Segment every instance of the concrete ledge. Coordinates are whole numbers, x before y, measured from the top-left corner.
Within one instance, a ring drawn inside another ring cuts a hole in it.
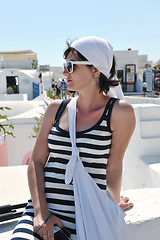
[[[160,235],[160,218],[156,218],[158,219],[154,219],[146,221],[141,223],[133,224],[129,225],[129,229],[131,236],[131,240],[158,240]]]
[[[129,189],[122,192],[122,194],[129,197],[130,201],[134,203],[134,207],[128,211],[126,211],[126,215],[125,220],[129,225],[132,224],[139,224],[146,221],[159,218],[160,220],[160,188],[143,188],[141,189]]]
[[[0,94],[0,101],[27,101],[28,99],[28,94]]]
[[[145,188],[143,189],[135,189],[125,190],[122,194],[129,197],[130,201],[134,203],[134,207],[126,212],[126,215],[125,220],[128,225],[130,233],[131,233],[131,240],[158,240],[160,235],[160,199],[160,188]]]
[[[132,96],[125,96],[126,101],[131,103],[132,104],[138,104],[136,103],[141,104],[151,103],[160,105],[160,97],[155,97],[157,98],[151,97],[146,97]]]
[[[18,115],[23,113],[24,115],[24,116],[37,107],[37,108],[40,107],[44,108],[44,104],[43,99],[42,100],[36,101],[0,101],[1,106],[4,107],[9,107],[13,110],[7,111],[9,110],[4,109],[3,113],[4,115],[6,114],[10,119],[10,117],[14,117]]]

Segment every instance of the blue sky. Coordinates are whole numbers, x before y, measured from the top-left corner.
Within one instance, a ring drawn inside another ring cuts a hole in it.
[[[150,1],[142,0],[136,0],[132,1],[124,0],[108,0],[78,0],[24,0],[0,0],[1,9],[0,32],[0,51],[5,51],[26,50],[31,49],[37,53],[39,64],[62,65],[64,61],[63,58],[63,52],[66,46],[66,40],[78,38],[86,36],[97,36],[107,39],[113,46],[115,50],[126,50],[131,47],[134,50],[139,50],[139,54],[148,54],[148,60],[156,61],[160,59],[160,21],[159,17],[160,5],[160,0],[154,0]]]

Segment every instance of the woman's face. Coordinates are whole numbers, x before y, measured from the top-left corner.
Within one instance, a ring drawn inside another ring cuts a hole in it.
[[[89,90],[89,87],[90,89],[94,77],[93,74],[92,69],[85,65],[79,64],[81,65],[76,64],[78,65],[74,65],[74,70],[72,73],[68,73],[66,69],[64,69],[63,73],[67,78],[68,90],[71,91],[79,91],[79,92],[84,90],[85,89]],[[66,62],[71,61],[79,61],[78,56],[76,50],[74,53],[70,52],[67,57],[66,60]]]

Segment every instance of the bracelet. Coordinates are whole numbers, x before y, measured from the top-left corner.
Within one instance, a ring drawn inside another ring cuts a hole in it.
[[[48,217],[46,219],[43,224],[45,224],[48,220],[53,214],[51,212]]]
[[[52,214],[51,212],[43,223],[38,229],[34,231],[34,233],[38,232],[42,227],[48,220],[52,215]]]

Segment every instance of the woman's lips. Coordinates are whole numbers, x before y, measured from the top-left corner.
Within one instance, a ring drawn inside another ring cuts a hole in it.
[[[70,81],[71,83],[71,79],[67,79],[67,85]]]

